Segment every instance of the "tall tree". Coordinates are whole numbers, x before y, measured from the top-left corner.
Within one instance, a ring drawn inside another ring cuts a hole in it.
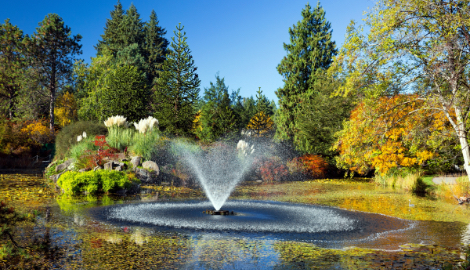
[[[141,119],[147,117],[148,112],[147,108],[149,93],[146,83],[146,77],[134,66],[124,65],[117,68],[108,76],[108,81],[106,89],[103,91],[102,100],[104,107],[104,117],[109,117],[115,115],[124,115],[130,121],[138,122]]]
[[[284,48],[287,52],[287,56],[283,58],[277,68],[278,72],[283,76],[284,86],[276,91],[276,94],[279,99],[279,106],[277,118],[277,126],[276,137],[282,140],[292,139],[298,130],[297,123],[297,115],[302,113],[299,109],[299,104],[306,101],[312,95],[318,91],[315,88],[315,82],[318,78],[318,74],[327,70],[332,61],[332,57],[338,52],[335,48],[335,42],[331,41],[332,31],[329,23],[325,18],[325,12],[319,2],[313,11],[308,3],[302,11],[302,17],[304,18],[291,28],[289,28],[290,40],[290,44],[284,44]]]
[[[24,55],[25,51],[25,46],[23,42],[23,32],[18,27],[11,24],[9,19],[6,19],[4,24],[0,24],[0,97],[7,105],[8,116],[11,120],[15,115],[15,109],[19,92],[21,85],[21,78],[27,63]]]
[[[49,106],[50,128],[52,132],[54,129],[54,104],[57,91],[61,89],[64,84],[71,79],[71,74],[73,69],[74,55],[81,54],[81,46],[79,43],[82,37],[78,34],[72,37],[71,28],[65,25],[61,17],[56,14],[48,14],[43,21],[40,22],[38,27],[32,37],[26,39],[28,50],[32,64],[35,68],[39,70],[41,84],[48,89],[49,95]]]
[[[118,51],[124,47],[124,41],[122,38],[121,25],[124,18],[124,11],[120,2],[120,0],[118,0],[114,10],[110,12],[111,16],[111,19],[107,19],[105,28],[104,29],[104,34],[100,36],[102,38],[95,47],[98,55],[102,55],[103,51],[105,47],[115,56]]]
[[[273,127],[274,123],[273,122],[267,113],[269,106],[269,102],[262,93],[261,87],[260,86],[256,96],[257,97],[255,114],[250,120],[247,126],[247,129],[252,131],[256,137],[269,136],[269,131],[271,131]]]
[[[205,88],[204,95],[204,103],[201,114],[202,129],[198,134],[199,137],[204,140],[212,141],[216,140],[232,131],[237,130],[237,125],[236,116],[231,106],[231,102],[228,90],[228,86],[225,85],[224,78],[221,79],[217,73],[215,85],[212,81],[209,88]]]
[[[470,181],[470,151],[468,141],[469,123],[470,82],[469,78],[470,50],[470,0],[444,0],[440,1],[428,0],[380,0],[367,16],[366,25],[371,31],[365,36],[362,32],[363,26],[357,27],[353,24],[349,27],[346,41],[330,70],[334,74],[344,75],[345,84],[338,89],[338,94],[360,96],[375,100],[381,96],[388,96],[392,93],[403,92],[408,93],[413,92],[417,93],[416,100],[423,100],[428,103],[420,109],[432,110],[444,112],[453,129],[464,160],[464,166]],[[414,103],[408,102],[410,106]]]
[[[146,60],[147,70],[147,77],[149,82],[153,84],[159,73],[162,69],[162,65],[164,61],[168,46],[169,42],[164,36],[167,32],[165,29],[158,25],[159,23],[157,16],[154,10],[152,10],[149,21],[145,23],[144,28],[145,37],[144,38],[144,55]]]
[[[193,109],[193,104],[197,101],[198,97],[200,81],[197,74],[195,73],[197,69],[194,64],[194,60],[192,59],[191,52],[186,42],[186,32],[182,32],[184,27],[179,24],[174,32],[175,36],[172,39],[171,47],[168,52],[165,62],[163,64],[161,73],[155,84],[154,104],[155,116],[159,121],[159,123],[163,130],[178,135],[183,135],[188,134],[191,130],[195,113]]]

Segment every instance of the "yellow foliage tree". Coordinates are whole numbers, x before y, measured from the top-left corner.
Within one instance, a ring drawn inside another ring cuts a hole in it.
[[[25,127],[21,129],[21,132],[28,134],[32,140],[38,144],[43,144],[47,143],[52,142],[54,135],[47,126],[47,121],[45,120],[34,120],[33,122],[29,124]]]
[[[193,122],[192,131],[195,135],[196,134],[202,130],[202,123],[201,118],[202,114],[202,110],[198,110],[198,111],[195,115]]]
[[[65,126],[69,124],[73,121],[77,119],[77,106],[75,98],[73,94],[74,93],[66,92],[64,94],[59,96],[56,101],[56,104],[54,110],[54,115],[56,119],[56,121],[61,127]]]
[[[445,114],[440,111],[420,110],[423,105],[412,95],[398,95],[390,98],[384,97],[374,104],[360,103],[352,112],[350,118],[344,125],[344,129],[337,134],[338,139],[333,147],[341,153],[336,162],[339,167],[363,174],[373,169],[380,174],[386,174],[390,169],[398,167],[410,167],[422,165],[427,161],[439,157],[437,153],[444,142],[452,140],[452,128],[446,120]]]
[[[259,111],[261,112],[256,113],[250,120],[247,126],[247,129],[252,132],[254,136],[259,137],[263,136],[267,136],[272,129],[273,129],[274,123],[269,116],[264,113],[264,111]]]

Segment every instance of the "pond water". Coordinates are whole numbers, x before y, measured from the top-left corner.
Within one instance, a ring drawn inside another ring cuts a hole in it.
[[[201,191],[184,188],[162,187],[148,187],[146,194],[125,197],[103,196],[64,197],[55,195],[47,189],[42,178],[34,175],[1,175],[0,198],[9,204],[25,211],[36,209],[42,213],[37,219],[35,224],[18,227],[15,235],[22,244],[41,243],[46,247],[42,254],[44,262],[50,269],[121,269],[125,268],[174,269],[288,269],[311,268],[360,269],[366,267],[378,269],[385,268],[413,268],[426,267],[439,270],[446,262],[455,265],[460,261],[462,243],[470,244],[469,210],[467,206],[461,206],[432,198],[419,198],[396,190],[377,187],[373,183],[332,181],[328,180],[268,185],[243,185],[238,187],[226,206],[239,214],[234,216],[211,216],[202,214],[202,210],[209,208]],[[320,218],[312,218],[316,213]]]

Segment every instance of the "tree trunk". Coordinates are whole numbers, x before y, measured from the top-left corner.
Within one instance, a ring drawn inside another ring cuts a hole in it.
[[[467,132],[465,126],[465,124],[462,119],[461,114],[461,109],[456,106],[454,106],[455,111],[456,115],[456,126],[457,128],[456,132],[458,136],[461,147],[462,154],[464,159],[464,167],[470,182],[470,152],[469,145],[467,139]]]

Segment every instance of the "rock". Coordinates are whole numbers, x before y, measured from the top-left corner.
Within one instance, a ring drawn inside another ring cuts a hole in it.
[[[82,169],[81,169],[77,172],[84,172],[89,171],[92,169],[90,168],[84,168]]]
[[[69,166],[73,165],[74,161],[73,159],[68,159],[70,160],[67,160],[61,164],[57,165],[55,170],[57,171],[55,172],[59,172],[65,170],[69,168]]]
[[[104,169],[107,170],[112,170],[119,166],[120,164],[113,161],[110,161],[104,164]]]
[[[123,171],[123,167],[122,166],[118,166],[114,168],[114,170],[119,171]]]
[[[159,168],[157,164],[155,162],[151,161],[145,161],[142,165],[143,168],[154,172],[158,175],[159,173]]]
[[[117,153],[114,159],[117,160],[121,161],[122,160],[126,158],[126,154],[124,153]]]
[[[94,171],[98,170],[103,169],[101,166],[97,166],[93,168],[93,172]]]
[[[133,158],[132,156],[131,163],[133,167],[134,168],[138,167],[141,163],[142,157],[138,156],[134,156]]]
[[[135,171],[136,176],[142,183],[143,184],[159,184],[158,174],[154,171],[151,172],[145,169],[140,168],[136,168]]]
[[[64,172],[50,176],[50,178],[54,183],[57,187],[57,182],[59,178],[63,173]]]

